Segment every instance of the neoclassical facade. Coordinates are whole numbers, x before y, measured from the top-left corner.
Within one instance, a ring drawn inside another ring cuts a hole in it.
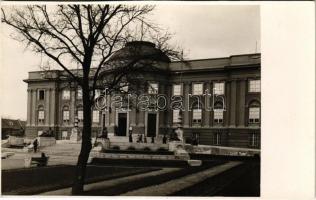
[[[102,131],[102,126],[107,127],[110,139],[128,142],[128,132],[131,127],[134,137],[141,133],[148,137],[149,142],[153,136],[158,142],[164,134],[170,134],[179,124],[183,127],[185,140],[193,136],[198,138],[200,144],[252,148],[260,148],[260,111],[261,106],[260,75],[261,63],[260,54],[246,54],[220,58],[181,61],[173,62],[163,56],[160,63],[163,68],[162,72],[146,72],[145,76],[150,86],[146,92],[154,96],[163,95],[169,99],[181,98],[184,106],[184,110],[174,109],[167,109],[163,110],[155,109],[142,110],[135,106],[128,108],[117,109],[111,103],[111,97],[107,97],[108,108],[102,111],[93,108],[92,115],[93,133],[94,137]],[[69,139],[75,120],[78,119],[80,129],[82,127],[83,113],[82,104],[82,91],[62,78],[65,71],[52,70],[44,74],[42,71],[29,72],[29,77],[25,81],[28,85],[26,137],[33,138],[39,135],[45,130],[52,129],[55,133],[56,139],[65,140]],[[126,44],[126,48],[130,45],[139,45],[147,51],[156,50],[154,44],[147,42],[135,42]],[[118,59],[127,54],[124,48],[112,57]],[[102,92],[98,90],[97,95]]]

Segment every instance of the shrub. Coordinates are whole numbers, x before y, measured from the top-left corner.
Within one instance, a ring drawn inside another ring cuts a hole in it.
[[[133,146],[130,146],[126,149],[130,151],[135,151],[137,149]]]
[[[152,150],[148,147],[144,147],[143,150],[144,151],[150,151]]]
[[[116,150],[120,150],[120,147],[118,146],[114,146],[110,149]]]
[[[164,152],[169,151],[165,148],[161,147],[156,150],[158,152]]]

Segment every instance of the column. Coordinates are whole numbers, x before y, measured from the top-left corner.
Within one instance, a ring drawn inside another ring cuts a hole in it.
[[[159,101],[158,101],[158,105],[160,105],[159,103],[160,101],[161,103],[161,107],[164,103],[166,103],[166,105],[161,112],[160,110],[159,112],[159,127],[157,128],[164,127],[165,125],[165,112],[167,108],[168,110],[168,99],[166,99],[166,102],[163,102],[165,100],[162,100],[164,98],[160,98],[157,100],[162,99]],[[166,95],[165,90],[165,85],[161,84],[160,85],[160,94],[165,95],[166,98],[171,98],[167,96],[169,95]]]
[[[204,127],[209,127],[210,125],[210,113],[209,109],[210,105],[210,96],[208,95],[205,93],[204,99],[205,97],[204,105],[205,103],[203,111],[204,115]],[[206,89],[208,94],[211,92],[210,86],[210,82],[206,82],[204,85],[205,87],[205,89],[204,92]]]
[[[230,93],[230,103],[231,101],[230,105],[229,110],[230,108],[230,123],[229,125],[233,127],[236,126],[236,97],[237,99],[236,92],[236,80],[232,80],[231,82]]]
[[[50,103],[49,105],[50,101],[50,90],[52,89],[46,89],[45,92],[45,125],[49,126],[50,124]]]
[[[27,89],[27,95],[28,93],[27,102],[27,124],[28,126],[31,125],[31,118],[32,102],[32,91],[31,89]]]
[[[189,82],[184,82],[183,84],[184,90],[182,91],[184,91],[183,95],[184,99],[184,105],[183,120],[184,127],[189,127],[189,108],[190,110],[189,102],[190,86],[191,83]]]
[[[77,104],[76,97],[76,92],[75,90],[71,90],[70,88],[70,102],[69,106],[70,112],[70,124],[74,124],[74,120],[76,115],[77,106],[76,102]]]
[[[50,126],[58,125],[56,123],[56,109],[55,111],[56,107],[56,102],[57,104],[56,97],[56,90],[54,87],[51,91],[50,100]]]
[[[37,113],[35,112],[37,112],[36,103],[37,100],[36,95],[36,90],[32,90],[32,103],[31,101],[32,105],[32,115],[31,120],[32,126],[35,126],[37,117]]]
[[[245,107],[246,101],[245,103],[246,90],[246,86],[247,82],[246,79],[244,79],[239,81],[239,103],[238,122],[238,126],[245,126]]]

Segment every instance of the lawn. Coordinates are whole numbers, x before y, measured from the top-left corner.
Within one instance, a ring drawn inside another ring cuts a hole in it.
[[[39,167],[23,169],[2,170],[2,194],[7,195],[14,195],[19,194],[30,195],[52,190],[59,189],[71,186],[75,174],[75,166],[61,165],[59,166],[55,166]],[[97,181],[110,179],[143,173],[160,169],[158,168],[152,168],[132,167],[92,166],[88,166],[87,171],[87,177],[86,182],[88,183]]]

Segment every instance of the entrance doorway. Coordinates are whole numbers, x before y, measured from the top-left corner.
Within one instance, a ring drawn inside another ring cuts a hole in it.
[[[155,113],[148,113],[147,120],[147,137],[156,137],[157,125],[157,114]]]
[[[116,133],[117,136],[126,136],[127,128],[127,113],[118,113],[118,125]]]

